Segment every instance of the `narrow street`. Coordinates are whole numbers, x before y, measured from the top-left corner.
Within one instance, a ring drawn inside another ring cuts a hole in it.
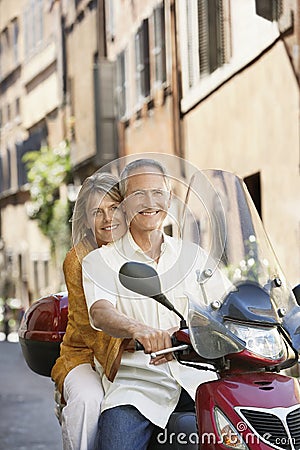
[[[53,384],[49,378],[37,375],[29,369],[23,357],[19,343],[0,342],[0,365],[1,369],[0,382],[0,450],[62,450],[61,435],[60,427],[54,413]]]

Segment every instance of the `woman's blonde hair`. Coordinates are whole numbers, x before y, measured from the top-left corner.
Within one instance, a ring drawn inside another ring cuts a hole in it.
[[[96,172],[96,173],[86,178],[83,183],[78,195],[71,220],[72,224],[72,233],[73,245],[78,244],[89,232],[87,217],[87,212],[86,210],[89,198],[96,194],[108,195],[114,201],[121,203],[123,199],[120,193],[119,186],[119,181],[117,177],[109,173],[102,172]]]

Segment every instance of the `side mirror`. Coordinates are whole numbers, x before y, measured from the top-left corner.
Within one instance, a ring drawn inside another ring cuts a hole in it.
[[[173,311],[184,321],[184,317],[174,307],[161,291],[161,283],[158,275],[154,268],[143,263],[133,262],[127,262],[119,269],[119,279],[122,285],[128,289],[144,296],[152,298],[170,310]]]
[[[146,264],[135,262],[128,262],[123,265],[120,269],[119,274],[119,279],[122,285],[128,289],[132,291],[147,297],[154,298],[161,294],[161,286],[159,277],[155,269],[150,266]]]

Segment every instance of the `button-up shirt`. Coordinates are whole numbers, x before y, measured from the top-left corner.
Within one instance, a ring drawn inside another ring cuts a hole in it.
[[[132,292],[121,285],[118,274],[121,266],[128,261],[143,262],[155,268],[160,277],[163,292],[174,306],[183,316],[187,318],[188,306],[187,292],[197,295],[200,289],[197,280],[196,271],[204,267],[207,257],[205,253],[197,246],[165,235],[158,264],[150,258],[138,247],[129,231],[125,236],[117,241],[99,249],[93,251],[83,259],[83,282],[88,309],[97,301],[103,299],[110,301],[119,311],[136,320],[152,327],[165,330],[179,326],[180,320],[178,316],[154,300]],[[175,408],[179,398],[182,386],[194,399],[197,387],[201,383],[215,378],[214,373],[183,366],[175,360],[156,366],[149,364],[149,356],[141,352],[124,352],[119,370],[113,383],[109,382],[104,374],[102,381],[105,393],[101,411],[120,405],[130,405],[134,406],[153,423],[161,427],[165,427],[170,415]]]

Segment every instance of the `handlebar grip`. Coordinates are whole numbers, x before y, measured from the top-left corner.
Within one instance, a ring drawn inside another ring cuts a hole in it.
[[[135,340],[135,350],[138,351],[142,351],[140,350],[144,351],[144,346],[137,340]]]
[[[144,346],[137,340],[135,340],[135,351],[144,351]],[[172,346],[177,346],[183,343],[181,342],[179,342],[174,335],[172,337],[171,335]]]

